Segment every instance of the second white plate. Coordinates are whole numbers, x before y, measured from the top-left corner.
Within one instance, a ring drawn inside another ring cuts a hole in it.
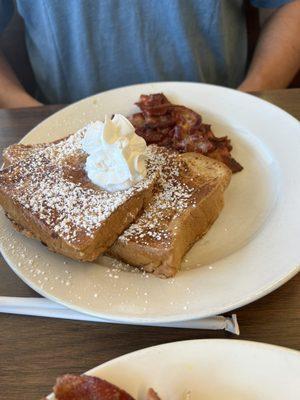
[[[172,343],[148,348],[123,356],[99,366],[87,372],[87,374],[105,379],[125,390],[136,399],[145,399],[145,393],[150,386],[158,392],[162,400],[267,400],[298,400],[300,396],[300,356],[299,352],[284,348],[260,343],[235,340],[213,340],[196,340]]]

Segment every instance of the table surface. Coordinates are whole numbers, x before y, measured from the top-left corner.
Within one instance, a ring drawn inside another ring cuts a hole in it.
[[[168,342],[202,338],[220,338],[237,339],[230,334],[222,331],[193,330],[187,329],[159,328],[95,323],[1,314],[0,319],[0,397],[7,400],[38,399],[49,392],[57,376],[66,373],[81,373],[104,362],[124,354],[147,347]],[[239,339],[265,342],[300,350],[300,273],[282,287],[265,297],[237,311],[241,332]],[[30,109],[0,110],[0,151],[10,144],[18,141],[39,122],[63,106],[45,106]],[[290,89],[277,91],[256,93],[256,95],[279,106],[300,120],[300,89]],[[0,256],[0,295],[15,296],[39,296],[23,283],[9,268]]]

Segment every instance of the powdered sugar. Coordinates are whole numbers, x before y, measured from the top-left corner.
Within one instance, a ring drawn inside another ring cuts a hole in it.
[[[2,172],[2,179],[7,185],[14,201],[20,204],[42,222],[46,227],[51,229],[52,236],[60,237],[69,242],[75,242],[87,237],[93,238],[95,233],[106,219],[135,194],[146,189],[153,181],[154,175],[149,172],[146,178],[127,190],[111,193],[101,190],[90,182],[84,173],[84,164],[86,156],[82,149],[81,142],[86,129],[82,129],[64,140],[27,150],[27,156],[23,155],[23,159]]]
[[[152,245],[156,241],[161,242],[166,246],[170,245],[171,236],[169,230],[169,225],[170,221],[176,218],[190,206],[193,205],[193,196],[195,189],[195,185],[188,185],[188,180],[184,178],[187,173],[187,164],[174,152],[162,148],[149,146],[148,156],[150,167],[160,168],[160,173],[157,185],[157,190],[152,201],[141,216],[119,237],[120,241],[125,243],[132,240],[138,243],[147,245],[151,241]]]

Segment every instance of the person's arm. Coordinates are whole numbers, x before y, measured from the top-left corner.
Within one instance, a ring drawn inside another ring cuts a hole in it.
[[[6,60],[2,52],[0,50],[0,108],[11,108],[28,107],[32,107],[41,105],[41,103],[39,102],[26,92],[17,78],[14,72]]]
[[[257,91],[262,90],[286,88],[292,80],[300,68],[300,0],[295,0],[285,5],[284,5],[274,12],[267,21],[261,33],[247,74],[244,80],[238,89],[244,91]]]

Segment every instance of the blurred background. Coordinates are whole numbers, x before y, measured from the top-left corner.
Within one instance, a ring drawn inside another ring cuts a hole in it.
[[[15,15],[6,29],[0,39],[0,46],[9,61],[20,81],[30,94],[34,94],[36,89],[36,85],[30,63],[27,53],[24,34],[24,25],[21,17],[15,12]],[[259,10],[251,5],[249,1],[246,0],[245,3],[247,23],[248,43],[248,60],[251,59],[262,26],[273,10]],[[299,71],[289,87],[300,88],[300,74]]]

